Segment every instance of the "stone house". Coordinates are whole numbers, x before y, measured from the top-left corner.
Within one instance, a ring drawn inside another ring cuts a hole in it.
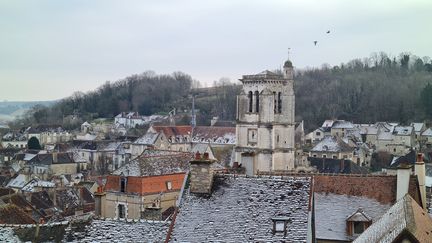
[[[136,157],[143,153],[147,148],[152,148],[164,150],[168,149],[170,145],[166,136],[165,137],[165,133],[161,132],[156,133],[149,130],[146,134],[139,138],[137,140],[130,144],[130,149],[132,157]]]
[[[186,178],[186,173],[182,173],[148,176],[131,176],[113,175],[107,176],[107,181],[103,195],[96,194],[97,200],[100,204],[100,214],[102,217],[123,219],[145,219],[162,220],[162,214],[170,208],[175,206],[181,189]]]
[[[132,160],[117,170],[113,172],[113,175],[107,177],[107,182],[104,191],[95,194],[97,202],[97,208],[96,213],[104,217],[115,218],[142,219],[142,218],[153,219],[161,219],[166,210],[176,206],[177,200],[185,179],[186,173],[189,169],[189,162],[192,157],[191,153],[163,150],[145,150],[140,156]]]
[[[322,158],[343,159],[348,159],[353,160],[354,154],[354,148],[345,143],[341,138],[333,136],[327,136],[313,147],[310,151],[310,157],[317,158]]]
[[[39,126],[30,127],[26,129],[25,133],[28,140],[32,137],[36,137],[39,141],[41,145],[50,144],[62,143],[72,141],[73,137],[73,134],[68,131],[64,130],[60,125],[37,125]]]
[[[432,128],[429,128],[425,130],[421,135],[423,143],[427,146],[432,146]]]

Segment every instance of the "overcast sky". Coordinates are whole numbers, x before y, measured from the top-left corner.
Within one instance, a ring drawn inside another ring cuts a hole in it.
[[[287,57],[287,49],[291,48],[291,59],[296,68],[319,66],[324,63],[335,65],[357,58],[367,57],[374,52],[384,51],[393,55],[406,51],[419,56],[432,56],[432,0],[412,1],[386,0],[358,1],[340,0],[294,1],[284,0],[240,1],[232,0],[124,1],[53,0],[37,1],[0,0],[0,100],[52,100],[71,95],[75,91],[86,91],[94,89],[108,80],[114,81],[130,75],[150,70],[160,73],[185,72],[201,82],[210,84],[221,77],[228,77],[235,81],[244,74],[252,74],[268,69],[278,68]],[[314,46],[315,39],[319,43]]]

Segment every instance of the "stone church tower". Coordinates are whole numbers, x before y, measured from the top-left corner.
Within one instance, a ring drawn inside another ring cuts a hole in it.
[[[283,69],[283,75],[276,74],[269,71],[265,71],[255,75],[244,75],[240,81],[244,84],[241,93],[237,96],[236,133],[235,161],[240,163],[245,168],[248,175],[252,175],[257,173],[257,171],[270,171],[293,170],[294,166],[295,142],[294,143],[295,120],[294,122],[295,99],[293,87],[293,67],[291,61],[285,61]]]

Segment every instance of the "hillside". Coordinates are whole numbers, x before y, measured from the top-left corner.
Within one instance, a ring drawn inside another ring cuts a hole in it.
[[[332,67],[324,65],[320,68],[301,70],[296,70],[295,84],[296,102],[296,120],[305,120],[306,128],[310,129],[319,125],[323,120],[333,118],[344,119],[359,123],[366,123],[380,121],[395,121],[406,123],[413,121],[432,121],[432,84],[432,63],[429,57],[420,58],[406,53],[401,54],[397,57],[389,57],[386,53],[372,54],[369,58],[353,60],[347,63]],[[196,108],[199,109],[198,124],[208,124],[212,116],[218,116],[222,119],[231,120],[235,119],[236,96],[242,88],[225,79],[215,83],[216,87],[201,89],[191,89],[192,84],[198,83],[188,75],[179,72],[168,75],[158,75],[153,72],[140,73],[115,82],[108,82],[93,92],[85,93],[78,93],[62,100],[50,107],[39,106],[27,113],[26,119],[21,119],[19,123],[55,123],[64,122],[64,117],[74,114],[85,120],[101,117],[112,117],[122,111],[134,110],[146,115],[157,113],[166,114],[175,107],[177,111],[189,113],[191,105],[191,96],[196,95]]]

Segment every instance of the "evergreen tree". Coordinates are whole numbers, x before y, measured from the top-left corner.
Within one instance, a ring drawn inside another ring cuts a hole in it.
[[[40,150],[42,149],[38,139],[36,137],[32,137],[28,140],[27,144],[27,148],[29,149]]]

